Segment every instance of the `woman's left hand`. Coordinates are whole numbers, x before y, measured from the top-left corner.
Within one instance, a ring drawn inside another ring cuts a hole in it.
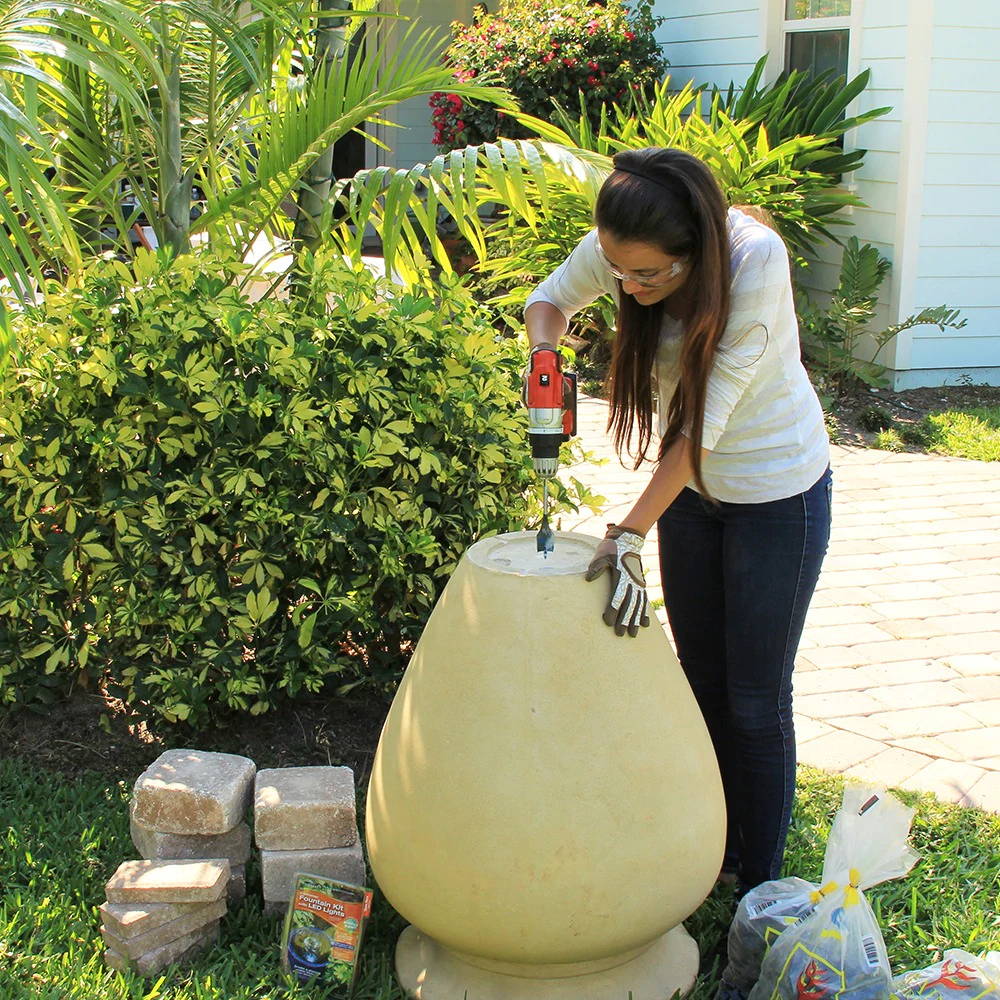
[[[640,553],[644,542],[643,535],[611,524],[604,540],[600,543],[584,577],[588,582],[597,579],[606,569],[610,572],[611,580],[609,601],[603,615],[604,622],[615,629],[615,635],[637,637],[639,627],[648,627],[650,623],[648,611],[649,605]]]

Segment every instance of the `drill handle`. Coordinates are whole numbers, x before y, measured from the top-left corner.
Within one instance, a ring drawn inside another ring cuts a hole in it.
[[[565,409],[563,416],[563,428],[566,441],[577,433],[577,390],[578,376],[576,372],[563,372],[562,377],[564,381],[563,392],[563,397]]]

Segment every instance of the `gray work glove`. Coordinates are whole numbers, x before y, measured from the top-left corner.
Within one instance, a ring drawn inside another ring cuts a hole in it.
[[[599,545],[594,557],[588,567],[585,578],[588,582],[597,579],[606,569],[610,571],[611,581],[609,601],[603,615],[604,622],[615,629],[616,635],[623,636],[627,632],[632,637],[637,637],[639,627],[648,627],[650,623],[648,599],[640,555],[644,542],[644,537],[636,532],[609,524],[605,538]]]

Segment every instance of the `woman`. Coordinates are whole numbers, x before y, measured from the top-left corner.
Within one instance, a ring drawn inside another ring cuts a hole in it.
[[[777,233],[727,204],[708,167],[680,150],[652,148],[619,153],[596,202],[594,228],[564,263],[529,296],[524,315],[530,345],[557,344],[573,314],[606,292],[619,304],[611,364],[609,426],[620,456],[637,432],[637,468],[653,441],[653,389],[658,397],[658,447],[655,471],[625,519],[610,527],[587,573],[589,581],[611,572],[611,596],[603,618],[619,635],[635,636],[650,621],[640,554],[645,534],[657,523],[664,599],[679,658],[711,733],[724,783],[729,821],[722,879],[738,878],[740,893],[779,875],[794,794],[795,766],[791,674],[803,624],[829,539],[831,491],[828,441],[821,407],[802,365],[786,249]]]

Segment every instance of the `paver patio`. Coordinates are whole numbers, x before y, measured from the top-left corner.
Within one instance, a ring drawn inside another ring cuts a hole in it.
[[[940,456],[906,454],[833,446],[834,512],[830,546],[807,620],[794,675],[796,735],[800,762],[897,787],[931,791],[946,800],[1000,812],[1000,467],[994,464]],[[561,528],[603,535],[605,523],[623,517],[649,478],[648,468],[635,472],[621,466],[606,433],[607,403],[581,396],[577,418],[583,445],[599,463],[574,467],[573,474],[609,502],[602,515],[562,515]],[[642,556],[653,599],[660,598],[656,531],[651,532]]]

